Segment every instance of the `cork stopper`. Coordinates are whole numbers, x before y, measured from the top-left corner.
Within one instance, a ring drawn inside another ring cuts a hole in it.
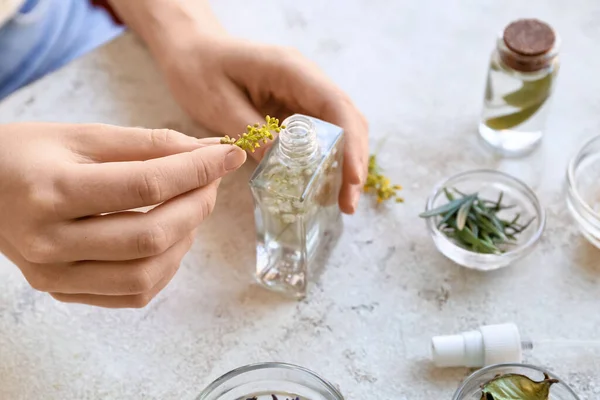
[[[510,67],[516,70],[526,72],[536,71],[546,67],[552,63],[555,55],[551,53],[555,47],[557,39],[555,32],[548,24],[536,19],[520,19],[509,24],[505,29],[503,35],[503,43],[506,48],[501,54],[503,61]]]

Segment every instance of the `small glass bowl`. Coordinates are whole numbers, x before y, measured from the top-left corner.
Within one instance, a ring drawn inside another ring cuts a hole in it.
[[[500,374],[521,374],[535,381],[543,381],[545,373],[551,378],[556,379],[560,382],[551,385],[549,400],[579,400],[579,398],[571,388],[559,378],[553,374],[542,368],[525,364],[497,364],[481,369],[469,376],[461,385],[457,390],[451,400],[481,400],[481,385],[491,380]]]
[[[570,212],[583,235],[596,247],[600,249],[600,135],[587,142],[570,162],[567,171],[567,205]]]
[[[475,170],[457,174],[437,184],[427,201],[425,212],[437,208],[447,202],[443,188],[456,189],[463,193],[478,193],[481,198],[495,201],[503,191],[503,203],[509,205],[516,205],[515,209],[503,210],[497,215],[506,219],[511,219],[517,211],[521,213],[521,221],[526,221],[535,217],[529,227],[518,235],[516,244],[502,254],[486,254],[473,252],[460,246],[438,229],[439,217],[431,217],[426,219],[427,226],[435,244],[439,251],[454,262],[465,267],[480,270],[488,271],[507,266],[530,253],[541,236],[545,226],[545,212],[535,193],[524,183],[518,179],[500,171],[490,170]]]
[[[272,400],[272,394],[276,395],[279,400],[294,399],[298,397],[302,400],[344,400],[342,394],[331,384],[313,372],[301,367],[290,364],[271,362],[250,365],[238,368],[222,376],[209,385],[199,396],[196,400],[244,400],[255,397],[259,400]]]

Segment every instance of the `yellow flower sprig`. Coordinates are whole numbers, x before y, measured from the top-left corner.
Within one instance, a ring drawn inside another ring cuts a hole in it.
[[[368,170],[368,174],[366,182],[364,186],[364,192],[377,194],[377,203],[381,203],[390,199],[394,199],[399,204],[405,200],[397,195],[397,192],[403,188],[399,185],[391,185],[390,180],[382,174],[378,165],[375,154],[369,157]]]
[[[247,125],[246,132],[238,136],[238,138],[232,138],[227,135],[221,139],[221,144],[229,144],[236,145],[246,151],[255,152],[255,149],[260,147],[261,142],[265,145],[269,140],[273,140],[273,132],[278,133],[286,126],[279,126],[279,119],[268,116],[265,117],[266,124],[261,125],[257,123],[253,125]]]

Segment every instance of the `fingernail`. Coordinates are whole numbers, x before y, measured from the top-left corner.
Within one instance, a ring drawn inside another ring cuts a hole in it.
[[[226,156],[224,162],[224,167],[226,171],[231,171],[236,169],[240,167],[246,160],[246,156],[245,152],[237,148],[232,148]]]
[[[220,144],[221,142],[221,138],[213,137],[209,138],[200,138],[196,139],[197,143],[198,143],[202,145],[213,145]]]

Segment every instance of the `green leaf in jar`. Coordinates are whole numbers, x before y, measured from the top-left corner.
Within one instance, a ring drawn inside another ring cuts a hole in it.
[[[529,107],[515,112],[511,114],[504,115],[487,119],[484,124],[490,128],[496,130],[509,129],[517,126],[523,123],[533,116],[541,107],[544,103],[544,100],[541,103],[533,105]]]
[[[553,78],[553,74],[550,73],[540,79],[532,81],[523,81],[521,88],[504,96],[503,99],[508,105],[522,109],[525,109],[545,102],[550,95]]]
[[[484,97],[486,101],[491,102],[493,99],[492,77],[491,71],[501,71],[500,67],[496,61],[492,60],[490,64],[490,71],[486,79],[485,95]]]
[[[558,380],[549,378],[548,374],[545,374],[544,380],[540,382],[536,382],[525,376],[517,374],[506,374],[495,378],[483,385],[481,400],[548,400],[550,392],[551,385],[558,382]]]
[[[491,78],[489,75],[486,80],[485,94],[484,98],[486,99],[484,100],[489,102],[493,100],[493,91],[492,87]]]
[[[535,114],[545,103],[550,96],[553,82],[557,72],[556,69],[542,78],[532,81],[523,81],[522,85],[519,89],[504,96],[503,99],[506,104],[513,107],[518,108],[518,110],[510,114],[504,115],[486,120],[486,125],[492,129],[499,130],[513,128],[525,122]]]

